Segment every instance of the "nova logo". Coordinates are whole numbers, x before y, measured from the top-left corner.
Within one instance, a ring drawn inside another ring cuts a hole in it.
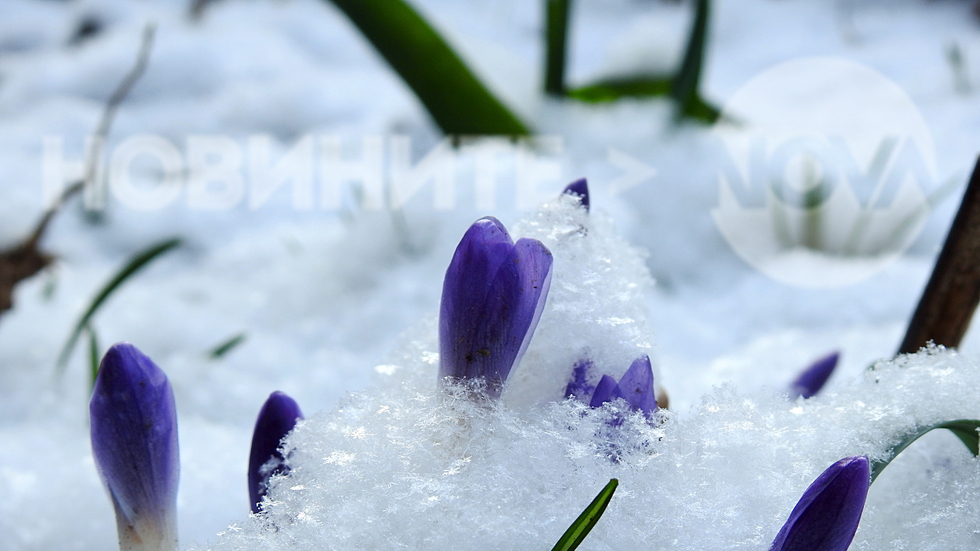
[[[719,202],[711,214],[722,235],[743,260],[777,281],[800,287],[823,288],[850,285],[872,276],[901,255],[916,238],[929,214],[951,185],[937,186],[934,148],[926,123],[913,103],[897,85],[874,70],[850,61],[830,58],[807,58],[777,65],[746,83],[725,106],[722,117],[713,130],[725,148],[718,176]]]

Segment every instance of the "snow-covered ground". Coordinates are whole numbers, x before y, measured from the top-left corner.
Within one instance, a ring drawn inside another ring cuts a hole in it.
[[[968,333],[959,355],[917,358],[910,373],[886,367],[893,394],[876,391],[863,374],[871,362],[894,355],[926,280],[980,146],[980,33],[967,1],[721,0],[714,2],[702,93],[722,107],[750,80],[779,63],[821,56],[861,63],[895,84],[911,101],[930,133],[934,185],[954,181],[952,197],[936,207],[907,251],[858,284],[816,289],[775,282],[738,256],[719,230],[711,213],[719,206],[719,139],[709,126],[674,122],[671,103],[660,98],[594,106],[548,99],[541,93],[541,2],[415,1],[487,83],[542,136],[560,139],[560,149],[499,147],[494,204],[474,192],[485,143],[453,153],[456,197],[451,209],[435,208],[433,191],[426,187],[401,210],[362,208],[348,189],[340,207],[296,209],[287,186],[253,209],[254,189],[228,209],[195,209],[184,190],[164,208],[141,212],[113,196],[100,216],[86,215],[75,201],[55,219],[43,247],[59,257],[53,269],[19,286],[15,306],[0,322],[0,550],[111,549],[117,542],[112,510],[90,456],[87,424],[88,370],[82,346],[61,376],[54,367],[60,348],[97,289],[138,249],[175,235],[186,243],[131,280],[101,309],[93,322],[103,344],[132,341],[168,373],[180,413],[181,473],[179,520],[181,542],[203,544],[235,523],[251,534],[245,472],[252,426],[262,401],[275,389],[289,393],[313,419],[293,442],[312,464],[359,424],[376,431],[349,453],[365,453],[387,431],[407,431],[448,413],[424,398],[428,364],[419,355],[432,349],[442,278],[457,241],[471,222],[486,214],[545,239],[537,208],[575,177],[588,176],[604,249],[638,290],[627,307],[613,299],[576,302],[584,318],[630,316],[648,338],[660,385],[670,394],[672,417],[659,428],[664,454],[626,472],[567,456],[549,479],[540,464],[510,478],[505,469],[565,451],[573,434],[546,440],[571,413],[541,404],[555,396],[515,391],[471,430],[502,429],[491,441],[521,457],[508,459],[480,448],[475,466],[502,465],[494,476],[465,475],[472,486],[429,488],[433,495],[490,499],[507,484],[550,482],[575,491],[523,487],[522,499],[543,498],[515,525],[494,505],[462,504],[462,510],[485,515],[485,546],[511,549],[524,540],[546,548],[610,476],[624,483],[584,550],[663,544],[682,549],[765,549],[805,486],[835,460],[881,442],[857,430],[831,430],[869,419],[883,430],[948,413],[980,418],[963,389],[980,378],[980,329]],[[415,161],[435,151],[442,137],[411,92],[334,7],[320,0],[215,0],[198,22],[187,18],[188,2],[167,0],[4,0],[0,6],[0,246],[13,244],[28,232],[44,209],[45,138],[60,137],[65,160],[78,161],[107,98],[133,64],[146,23],[158,25],[148,69],[119,110],[106,149],[141,134],[164,138],[186,159],[193,136],[221,136],[249,158],[249,139],[270,135],[274,159],[307,136],[339,138],[347,156],[363,154],[362,138],[380,138],[390,156],[393,136],[407,136]],[[912,448],[874,485],[854,549],[976,549],[978,466],[949,435],[934,435]],[[668,70],[677,64],[690,25],[690,4],[641,0],[581,0],[574,5],[569,81],[581,85],[605,76]],[[360,547],[459,548],[438,507],[414,509],[424,487],[409,493],[350,500],[345,519],[298,533],[304,537],[338,535],[337,541],[305,541],[309,548],[358,548],[345,540],[361,532],[388,536],[359,522],[397,522],[405,538],[362,541]],[[843,362],[824,393],[802,407],[809,426],[779,394],[809,361],[838,348]],[[521,370],[573,356],[583,345],[565,337],[552,304]],[[531,154],[542,164],[541,180],[529,200],[517,186],[520,165]],[[359,475],[394,468],[386,459],[342,471],[346,492],[368,491]],[[102,21],[102,32],[73,46],[68,42],[85,16]],[[657,172],[623,189],[624,157]],[[677,520],[614,507],[619,499],[633,507],[674,507]],[[246,334],[244,343],[216,361],[207,352],[236,334]],[[386,401],[405,415],[392,425],[371,415]],[[620,375],[631,339],[609,344]],[[302,476],[338,476],[336,461],[306,470]],[[419,466],[419,481],[436,474],[443,458]],[[948,539],[937,539],[945,517],[957,525]],[[396,385],[406,385],[423,398],[398,398]],[[528,421],[528,408],[546,408],[545,421]],[[428,453],[422,445],[404,457],[423,462]],[[685,456],[701,458],[683,466],[668,461]],[[865,391],[876,400],[853,406]],[[778,442],[795,433],[796,448]],[[669,498],[642,497],[658,488]],[[514,381],[535,380],[518,370]],[[233,532],[220,545],[237,545]]]

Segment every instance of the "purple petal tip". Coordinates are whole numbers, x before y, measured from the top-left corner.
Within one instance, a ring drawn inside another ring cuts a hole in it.
[[[257,514],[260,510],[260,504],[268,489],[268,482],[274,474],[285,474],[289,470],[284,464],[284,458],[280,451],[281,440],[295,427],[298,420],[303,419],[303,415],[296,401],[284,393],[275,390],[269,397],[260,410],[253,434],[248,471],[248,482],[252,511]]]
[[[643,355],[635,360],[617,383],[613,377],[604,374],[596,388],[589,403],[593,409],[618,398],[624,399],[631,409],[641,411],[648,415],[658,408],[654,390],[654,380],[651,363],[648,355]]]
[[[870,464],[866,456],[844,458],[827,469],[808,487],[779,532],[769,551],[847,551],[858,527],[865,503],[870,482]]]
[[[836,351],[817,360],[804,370],[791,386],[791,392],[797,396],[801,396],[806,399],[816,395],[823,387],[829,379],[838,364],[840,353]]]
[[[614,378],[608,375],[603,375],[596,387],[589,404],[590,407],[595,408],[601,407],[605,403],[609,402],[618,397],[619,392],[619,388]]]
[[[586,178],[580,178],[567,185],[562,194],[576,195],[580,198],[582,206],[588,211],[590,207],[589,192]]]
[[[635,360],[620,380],[618,385],[623,397],[632,408],[648,414],[657,410],[657,404],[654,391],[654,379],[649,356],[643,355]]]

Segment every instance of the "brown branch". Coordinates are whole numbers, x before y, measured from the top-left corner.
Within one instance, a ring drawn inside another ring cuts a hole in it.
[[[86,162],[86,168],[83,180],[72,183],[62,194],[58,201],[45,212],[29,236],[21,243],[9,249],[0,251],[0,315],[13,307],[13,291],[18,283],[35,275],[48,266],[55,258],[40,250],[39,244],[52,220],[68,200],[86,187],[95,185],[102,144],[108,135],[117,110],[146,69],[152,47],[156,26],[148,23],[144,29],[142,44],[134,65],[117,87],[106,103],[95,134],[96,144]]]
[[[980,159],[978,159],[960,206],[932,274],[910,323],[899,353],[914,353],[931,341],[937,344],[952,348],[958,347],[969,326],[971,320],[980,300]]]

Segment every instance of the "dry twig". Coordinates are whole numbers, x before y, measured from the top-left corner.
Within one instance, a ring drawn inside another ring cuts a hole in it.
[[[101,145],[93,148],[86,164],[84,179],[73,183],[64,191],[58,201],[45,212],[29,236],[21,243],[0,253],[0,315],[13,307],[13,290],[18,283],[35,275],[51,264],[55,257],[41,251],[39,244],[54,216],[68,200],[88,186],[96,186],[97,169],[101,152]],[[144,28],[142,44],[135,63],[107,101],[95,134],[96,143],[101,144],[105,142],[117,110],[146,69],[152,47],[156,27],[151,23]]]

